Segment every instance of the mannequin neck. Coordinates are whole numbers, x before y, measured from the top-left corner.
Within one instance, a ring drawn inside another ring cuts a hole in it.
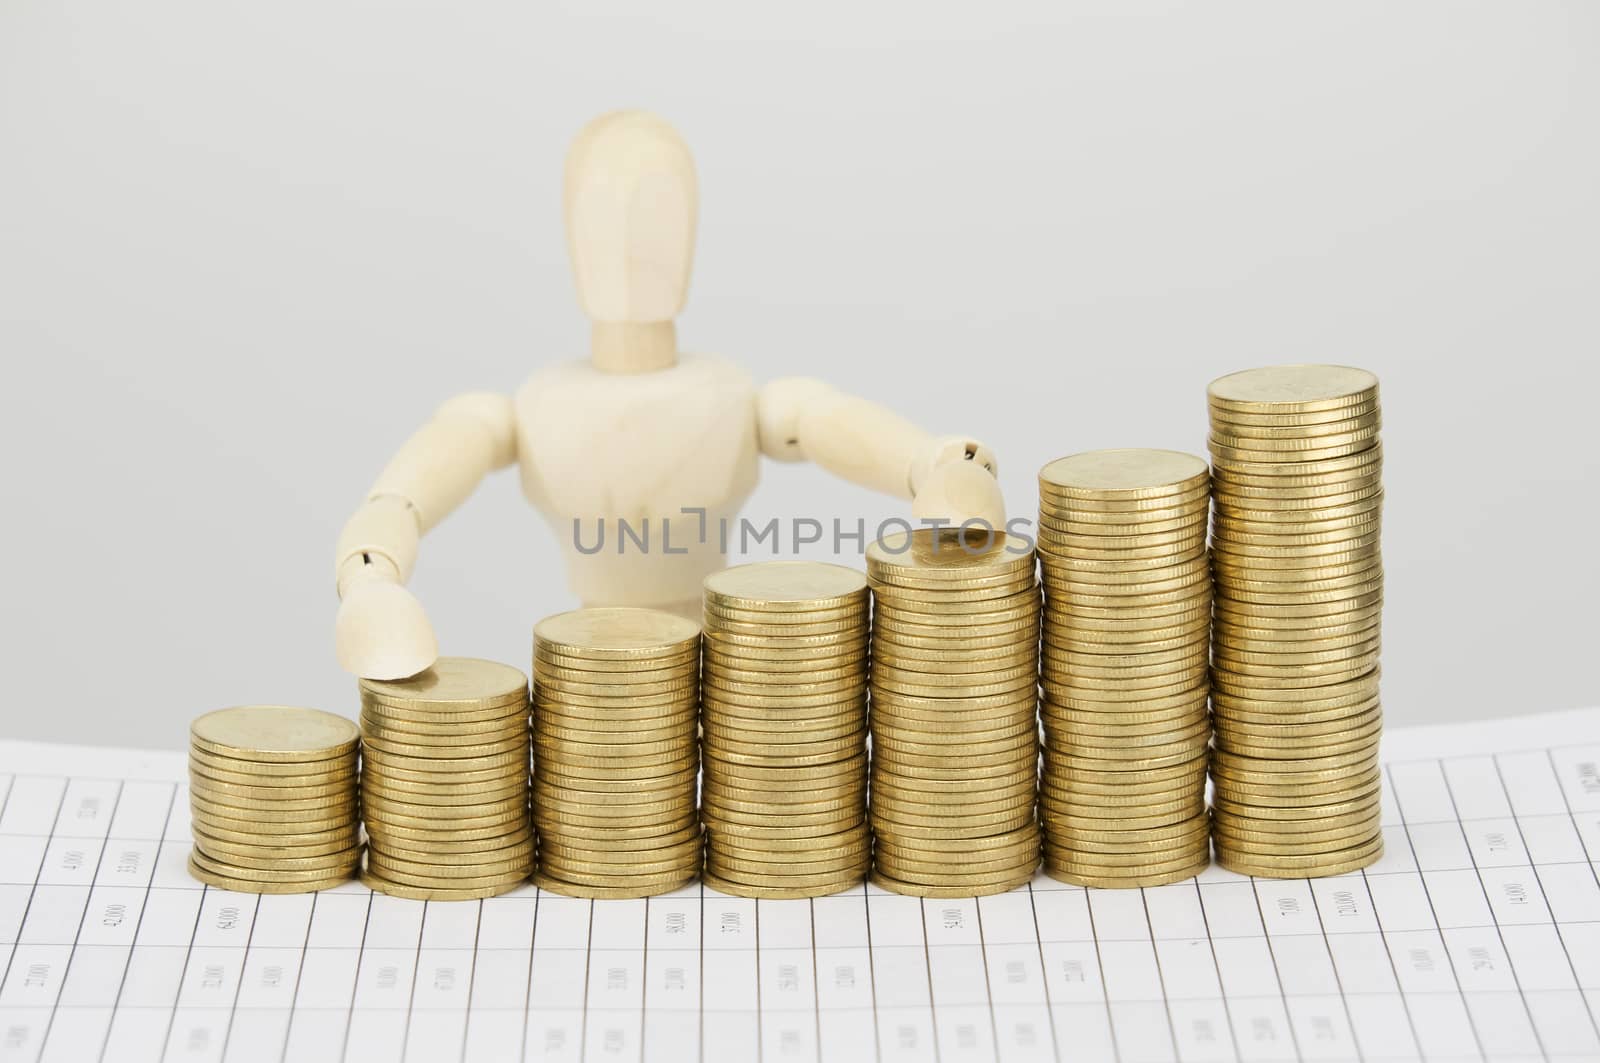
[[[623,322],[592,322],[591,357],[596,368],[607,373],[640,373],[657,371],[673,367],[678,362],[675,323],[669,320],[643,323]]]

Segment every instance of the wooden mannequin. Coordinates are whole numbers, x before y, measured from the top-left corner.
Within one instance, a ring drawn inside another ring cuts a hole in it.
[[[808,460],[845,479],[911,500],[916,518],[982,519],[1001,529],[1005,518],[991,451],[970,437],[935,438],[884,408],[807,378],[780,379],[758,389],[744,370],[720,359],[678,352],[674,321],[687,300],[698,200],[693,159],[675,130],[652,114],[634,111],[605,114],[581,131],[566,158],[564,207],[570,254],[583,310],[593,323],[590,360],[557,364],[535,372],[514,397],[470,393],[450,400],[399,450],[341,533],[336,560],[339,608],[335,639],[341,666],[365,678],[400,678],[429,667],[437,655],[436,638],[419,602],[405,589],[422,535],[464,501],[488,472],[518,462],[525,494],[555,527],[566,555],[571,585],[584,605],[652,605],[699,619],[702,580],[725,564],[715,530],[721,518],[733,520],[757,482],[759,454],[781,461]],[[673,551],[608,548],[586,554],[574,543],[574,520],[588,530],[621,519],[636,526],[648,517],[654,537],[668,524]]]

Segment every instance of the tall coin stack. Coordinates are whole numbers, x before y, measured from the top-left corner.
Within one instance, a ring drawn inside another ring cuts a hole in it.
[[[706,829],[706,884],[725,893],[748,897],[793,898],[828,895],[861,883],[871,859],[866,816],[867,756],[866,752],[869,595],[861,572],[833,564],[791,561],[742,565],[709,576],[704,585],[705,660],[702,681],[704,778],[701,813]]]
[[[209,712],[192,722],[189,758],[193,843],[188,869],[197,880],[218,888],[253,893],[298,893],[330,888],[354,876],[361,854],[357,791],[359,732],[350,719],[315,710],[280,706],[248,706]]]
[[[1038,764],[1037,680],[1040,603],[1033,546],[999,532],[924,529],[885,537],[868,547],[868,575],[874,593],[871,725],[873,755],[871,817],[875,839],[873,882],[890,891],[923,896],[974,896],[1004,892],[1029,881],[1038,867],[1040,839],[1035,810]]]
[[[432,668],[406,681],[361,681],[363,756],[361,801],[369,842],[364,882],[378,892],[424,900],[474,899],[497,895],[525,883],[533,867],[534,841],[528,806],[529,734],[527,679],[520,671],[502,664],[469,658],[440,658]]]
[[[1380,551],[1381,461],[1378,380],[1363,369],[1312,365],[1254,369],[1217,379],[1208,387],[1215,508],[1212,542],[1216,590],[1213,678],[1215,732],[1213,833],[1219,862],[1238,873],[1294,877],[1340,874],[1366,866],[1381,856],[1378,749],[1381,727],[1378,668],[1383,579]]]
[[[1045,749],[1040,801],[1047,873],[1075,884],[1103,887],[1151,886],[1190,878],[1208,866],[1210,848],[1204,789],[1210,732],[1207,701],[1212,588],[1205,548],[1210,495],[1207,463],[1197,456],[1164,450],[1120,449],[1085,453],[1056,460],[1041,469],[1039,545],[1046,597],[1041,661]]]
[[[588,608],[540,620],[534,630],[534,808],[539,841],[538,885],[562,894],[588,898],[639,898],[670,891],[693,881],[700,871],[701,837],[696,808],[700,635],[693,620],[642,608]]]

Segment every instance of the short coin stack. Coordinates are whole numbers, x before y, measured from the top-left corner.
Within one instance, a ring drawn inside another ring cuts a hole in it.
[[[1045,868],[1052,876],[1081,885],[1108,887],[1152,886],[1192,877],[1209,865],[1209,825],[1205,805],[1205,779],[1210,733],[1207,700],[1212,588],[1206,554],[1209,490],[1208,464],[1200,457],[1166,450],[1123,449],[1090,452],[1056,460],[1041,469],[1039,545],[1046,599],[1041,662],[1045,748],[1040,804],[1045,838]]]
[[[370,841],[363,881],[377,892],[430,901],[491,897],[521,885],[533,869],[534,841],[528,806],[529,732],[527,679],[520,671],[502,664],[469,658],[440,658],[430,670],[401,681],[361,681],[363,744],[362,811]]]
[[[874,596],[871,726],[873,756],[871,814],[875,839],[873,881],[887,890],[922,896],[973,896],[1005,892],[1030,880],[1039,863],[1039,831],[1035,813],[1038,761],[1037,679],[1040,602],[1032,545],[998,532],[923,529],[884,537],[867,549],[868,572]]]
[[[534,628],[534,807],[539,839],[538,885],[559,893],[586,898],[637,898],[667,892],[694,880],[700,871],[701,837],[696,808],[700,636],[694,622],[678,616],[644,608],[587,608],[546,618]]]
[[[870,861],[870,839],[866,819],[867,756],[866,751],[869,594],[861,572],[833,564],[788,560],[739,566],[709,576],[704,587],[705,662],[702,681],[704,780],[701,814],[706,828],[706,884],[723,892],[747,897],[790,898],[828,895],[861,884]]]
[[[1245,371],[1218,379],[1208,387],[1215,507],[1212,540],[1216,590],[1213,680],[1215,731],[1213,831],[1219,863],[1243,874],[1295,877],[1338,874],[1364,867],[1380,857],[1378,744],[1381,730],[1378,670],[1383,575],[1380,552],[1381,476],[1378,380],[1366,371],[1336,366],[1286,366]]]
[[[192,722],[189,759],[193,846],[188,869],[200,881],[217,888],[254,893],[298,893],[330,888],[354,876],[361,854],[357,793],[359,731],[349,719],[317,710],[280,706],[248,706],[209,712]]]

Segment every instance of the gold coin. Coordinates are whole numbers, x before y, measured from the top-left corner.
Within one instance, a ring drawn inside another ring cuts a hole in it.
[[[190,734],[192,747],[209,754],[245,761],[279,763],[310,763],[345,757],[355,750],[360,733],[348,718],[317,710],[285,706],[252,705],[218,710],[201,715],[191,723]]]
[[[403,839],[418,843],[430,843],[456,840],[467,841],[510,836],[526,828],[527,817],[513,817],[491,825],[477,826],[455,825],[450,824],[417,826],[392,823],[369,815],[364,818],[364,824],[370,837],[380,846],[388,838]],[[417,820],[422,824],[441,824],[436,820]]]
[[[355,788],[357,775],[354,759],[346,763],[336,772],[271,776],[233,772],[190,759],[190,778],[215,784],[229,792],[259,795],[264,798],[285,797],[310,797],[341,792]]]
[[[945,898],[978,897],[1006,893],[1018,888],[1032,880],[1036,867],[1029,867],[1025,869],[1020,868],[1013,874],[997,875],[984,882],[960,883],[950,885],[906,882],[898,880],[875,868],[868,879],[874,885],[891,893],[928,898]]]
[[[415,723],[378,715],[363,709],[361,721],[363,729],[368,734],[392,735],[396,740],[426,743],[437,741],[445,742],[486,741],[523,732],[527,725],[528,710],[525,704],[518,713],[493,720],[447,723]]]
[[[608,884],[655,879],[665,876],[679,876],[696,871],[701,865],[703,857],[700,841],[696,838],[690,845],[677,847],[669,854],[661,854],[659,858],[620,862],[604,857],[594,861],[581,854],[570,858],[563,852],[541,846],[539,864],[541,871],[565,881],[596,884]],[[640,852],[634,855],[643,857],[653,854]]]
[[[955,581],[984,577],[1008,576],[1033,571],[1033,554],[1025,542],[999,530],[923,529],[906,532],[894,532],[883,536],[867,547],[868,579],[893,583],[900,574],[915,579],[949,579]]]
[[[564,721],[560,718],[542,717],[534,730],[534,739],[537,744],[549,743],[560,744],[571,742],[583,749],[593,746],[621,746],[644,744],[677,744],[695,738],[697,722],[692,714],[680,713],[676,717],[659,722],[623,721],[622,726],[588,727]]]
[[[1331,365],[1286,365],[1240,371],[1213,380],[1207,387],[1208,403],[1212,409],[1247,414],[1302,414],[1340,410],[1376,402],[1378,380],[1373,374],[1361,369]]]
[[[535,695],[558,701],[569,693],[588,698],[601,698],[618,697],[632,700],[670,695],[693,697],[698,685],[698,676],[693,672],[683,672],[661,680],[652,682],[636,681],[612,683],[574,682],[535,671]]]
[[[1376,743],[1371,749],[1334,755],[1292,759],[1267,760],[1237,756],[1224,750],[1216,750],[1212,759],[1212,775],[1234,776],[1246,781],[1272,782],[1280,784],[1301,783],[1312,783],[1369,768],[1376,764]]]
[[[490,760],[507,755],[516,755],[528,742],[526,728],[520,728],[517,732],[502,738],[459,744],[448,744],[430,739],[411,741],[391,738],[386,734],[369,733],[363,737],[364,750],[401,758],[412,757],[430,761],[451,760]]]
[[[651,873],[666,871],[698,861],[702,842],[698,832],[669,843],[659,841],[652,848],[614,849],[608,846],[562,844],[559,839],[552,837],[541,838],[539,851],[541,863],[589,869],[598,873],[610,872]]]
[[[191,868],[197,868],[212,875],[232,877],[251,882],[266,883],[294,883],[303,884],[319,882],[337,874],[347,879],[359,861],[360,849],[359,845],[338,861],[332,863],[316,857],[317,862],[309,863],[291,862],[291,866],[280,868],[243,867],[227,861],[214,860],[199,849],[192,849],[189,858]]]
[[[354,807],[356,796],[356,787],[342,787],[335,793],[303,799],[263,799],[247,794],[234,794],[222,792],[209,785],[203,785],[203,780],[190,779],[191,806],[215,810],[218,814],[250,819],[259,818],[264,822],[277,820],[314,819],[339,815]]]
[[[1070,509],[1053,510],[1042,506],[1037,520],[1041,538],[1069,540],[1075,537],[1097,538],[1104,537],[1118,538],[1154,534],[1165,534],[1197,529],[1203,532],[1207,523],[1208,507],[1197,505],[1191,507],[1140,512],[1136,514],[1108,515],[1122,519],[1107,520],[1104,512],[1090,512],[1086,521]]]
[[[917,658],[899,658],[874,662],[873,667],[880,675],[910,680],[914,675],[929,678],[936,682],[961,682],[966,676],[983,677],[993,674],[1008,674],[1018,671],[1029,671],[1036,668],[1037,650],[1031,646],[1023,646],[1006,657],[988,659],[958,658],[940,660]]]
[[[702,876],[703,883],[710,889],[729,896],[762,899],[802,899],[828,896],[858,888],[864,879],[864,873],[857,872],[842,876],[830,881],[809,882],[805,884],[781,887],[771,886],[759,886],[725,879],[708,872]]]
[[[243,782],[258,782],[264,785],[296,785],[292,780],[309,780],[315,778],[335,780],[352,773],[357,769],[358,751],[353,749],[341,756],[314,762],[293,762],[249,761],[227,756],[212,754],[191,746],[188,754],[189,764],[219,778]]]
[[[1213,404],[1209,411],[1212,420],[1237,425],[1292,428],[1301,427],[1313,427],[1374,414],[1379,408],[1375,391],[1371,397],[1353,404],[1317,411],[1302,411],[1282,409],[1243,411]]]
[[[956,602],[971,603],[1003,599],[1030,592],[1037,587],[1036,569],[1028,566],[993,575],[952,578],[938,576],[922,578],[895,572],[892,581],[870,572],[869,576],[874,602],[897,603],[908,609],[916,609],[919,602],[926,606],[936,603]]]
[[[340,870],[326,875],[320,879],[305,881],[264,881],[249,875],[231,874],[198,864],[191,858],[188,863],[189,874],[198,881],[216,888],[237,892],[261,894],[285,894],[311,892],[334,888],[355,877],[353,870]]]
[[[1327,877],[1350,872],[1370,865],[1382,857],[1383,841],[1381,835],[1366,843],[1329,853],[1299,855],[1295,856],[1285,855],[1245,854],[1224,846],[1217,849],[1217,863],[1228,870],[1241,874],[1263,877],[1299,878],[1310,877]]]
[[[1321,690],[1332,685],[1357,679],[1370,674],[1377,667],[1378,655],[1374,653],[1362,658],[1351,659],[1345,667],[1309,665],[1278,669],[1254,666],[1242,666],[1230,661],[1218,661],[1213,668],[1213,686],[1228,693],[1267,692],[1276,693],[1286,689],[1304,689]]]
[[[1047,856],[1044,872],[1051,877],[1070,884],[1096,888],[1143,888],[1178,883],[1195,877],[1210,866],[1209,850],[1197,856],[1189,865],[1162,872],[1152,873],[1140,871],[1131,871],[1126,875],[1085,872],[1052,867]]]
[[[1317,448],[1305,447],[1293,450],[1287,450],[1277,447],[1230,445],[1226,438],[1213,434],[1208,437],[1208,449],[1217,463],[1247,464],[1279,461],[1308,463],[1341,458],[1366,453],[1376,446],[1379,433],[1377,427],[1368,430],[1337,437],[1327,437],[1327,446]],[[1251,444],[1261,444],[1269,441],[1251,440]]]
[[[534,883],[542,890],[560,895],[583,899],[640,899],[673,892],[693,882],[697,876],[693,868],[677,875],[656,876],[646,881],[619,880],[616,884],[605,885],[570,883],[541,872],[533,876]]]
[[[510,877],[526,879],[534,867],[533,849],[530,845],[524,854],[517,858],[491,863],[444,866],[416,863],[387,857],[374,850],[368,854],[366,865],[369,872],[383,876],[386,880],[418,887],[440,887],[450,889],[471,888],[490,885]]]
[[[733,855],[710,850],[706,857],[706,866],[719,878],[735,880],[746,874],[760,875],[767,878],[790,877],[804,880],[826,875],[836,876],[853,872],[859,876],[864,873],[869,859],[865,851],[858,857],[851,859],[835,857],[804,860],[798,858],[801,854],[786,854],[786,859],[779,861],[746,860]]]
[[[387,836],[372,843],[373,847],[403,858],[445,860],[460,856],[468,860],[478,853],[490,852],[530,842],[535,838],[533,828],[529,825],[508,834],[478,838],[457,839],[451,838],[420,840]]]
[[[866,598],[866,580],[861,572],[844,566],[810,561],[774,561],[735,566],[712,574],[703,582],[707,600],[752,610],[782,612],[849,606]]]
[[[342,831],[330,832],[335,836],[324,842],[293,844],[267,844],[257,841],[239,842],[213,836],[200,826],[196,825],[191,828],[194,845],[214,859],[246,866],[292,866],[284,862],[307,858],[324,859],[360,847],[359,832],[353,828]]]
[[[1059,497],[1134,499],[1160,498],[1186,494],[1205,486],[1209,479],[1209,467],[1203,459],[1177,451],[1130,448],[1086,452],[1054,460],[1043,467],[1038,475],[1041,486]]]
[[[360,686],[364,698],[371,698],[396,707],[460,712],[470,709],[487,709],[526,698],[527,678],[520,670],[495,662],[469,658],[442,657],[429,669],[409,679],[388,681],[362,680]]]
[[[819,679],[812,677],[799,681],[784,681],[768,676],[758,681],[735,681],[713,673],[706,674],[704,689],[716,695],[725,695],[731,700],[753,695],[767,698],[780,697],[792,702],[814,698],[836,698],[843,695],[852,695],[866,688],[866,659],[863,653],[861,666],[852,672],[835,679]]]
[[[1037,673],[1032,667],[1023,672],[1010,674],[994,673],[1003,677],[984,682],[979,682],[944,674],[930,674],[924,677],[934,682],[911,683],[895,678],[887,668],[874,675],[873,690],[880,693],[890,693],[907,697],[961,699],[1001,696],[1011,694],[1025,694],[1030,704],[1034,699],[1033,691],[1037,683]],[[981,673],[971,674],[971,680],[991,678]]]
[[[297,823],[257,823],[195,814],[191,816],[191,828],[213,839],[232,845],[248,845],[258,849],[334,846],[343,839],[355,836],[359,828],[359,819],[354,817],[328,823],[317,823],[307,826]]]
[[[642,878],[659,875],[679,875],[699,867],[701,862],[700,848],[697,843],[684,855],[652,862],[635,864],[595,863],[568,861],[553,853],[541,851],[539,864],[544,873],[553,875],[564,881],[589,882],[615,881],[619,877],[632,878],[636,876]]]
[[[1261,460],[1259,455],[1214,455],[1213,483],[1227,489],[1237,486],[1266,487],[1297,487],[1336,486],[1348,490],[1347,485],[1381,473],[1383,458],[1382,443],[1374,439],[1364,449],[1341,457],[1296,455],[1294,460]]]
[[[1041,658],[1041,676],[1047,695],[1051,687],[1134,691],[1139,690],[1152,692],[1205,679],[1209,666],[1204,654],[1195,652],[1186,659],[1143,667],[1105,668],[1077,663],[1086,658],[1074,657],[1071,664],[1063,664],[1057,657]]]
[[[309,814],[303,811],[281,812],[266,812],[191,802],[191,821],[215,830],[231,831],[247,834],[259,832],[265,834],[314,834],[345,828],[359,822],[359,808],[354,802],[330,811],[326,814]]]
[[[1356,412],[1343,411],[1348,415],[1339,419],[1291,424],[1259,424],[1236,421],[1220,415],[1212,418],[1212,431],[1243,439],[1257,439],[1269,441],[1280,441],[1312,439],[1341,435],[1381,425],[1381,412],[1375,402],[1359,406]]]
[[[841,622],[828,621],[801,625],[795,622],[757,623],[731,621],[707,614],[705,632],[719,644],[733,638],[764,640],[770,639],[785,643],[798,639],[825,639],[840,642],[865,640],[869,622],[866,609],[859,614]]]
[[[498,746],[524,740],[528,730],[528,722],[519,716],[508,726],[488,731],[446,732],[423,733],[413,732],[382,725],[368,718],[363,718],[364,741],[370,743],[374,740],[394,746],[409,745],[431,749],[467,747],[477,748]]]
[[[691,620],[658,610],[618,607],[580,609],[547,617],[534,626],[535,644],[551,652],[597,660],[624,660],[643,662],[658,658],[673,658],[688,652],[699,638],[698,626]]]
[[[436,901],[485,899],[506,893],[527,883],[527,876],[509,875],[500,880],[469,887],[444,887],[422,886],[389,880],[369,870],[363,870],[359,877],[363,885],[376,892],[405,899]]]
[[[905,613],[884,605],[874,610],[874,630],[893,630],[925,637],[959,637],[995,635],[1026,631],[1037,623],[1042,603],[1037,596],[1031,596],[1026,604],[1008,613],[958,613],[944,614],[936,612]]]
[[[412,758],[401,758],[397,761],[378,757],[370,754],[364,756],[362,778],[375,777],[385,781],[400,780],[422,784],[455,785],[494,784],[528,776],[528,760],[524,757],[503,758],[497,767],[454,770],[455,761],[444,761],[442,771],[429,767],[411,767],[407,765],[433,763]]]
[[[566,652],[555,647],[536,644],[533,658],[535,671],[549,668],[574,673],[591,676],[594,682],[601,683],[613,680],[625,681],[633,675],[649,675],[659,672],[693,671],[697,668],[700,655],[700,646],[697,640],[685,648],[663,656],[639,660],[624,658],[612,659],[591,657]]]
[[[866,655],[864,645],[861,655],[841,665],[805,669],[799,677],[793,671],[777,671],[767,668],[752,668],[708,658],[703,671],[704,678],[723,684],[764,684],[769,687],[774,684],[785,684],[797,680],[806,683],[830,683],[839,684],[864,674],[866,667]]]

